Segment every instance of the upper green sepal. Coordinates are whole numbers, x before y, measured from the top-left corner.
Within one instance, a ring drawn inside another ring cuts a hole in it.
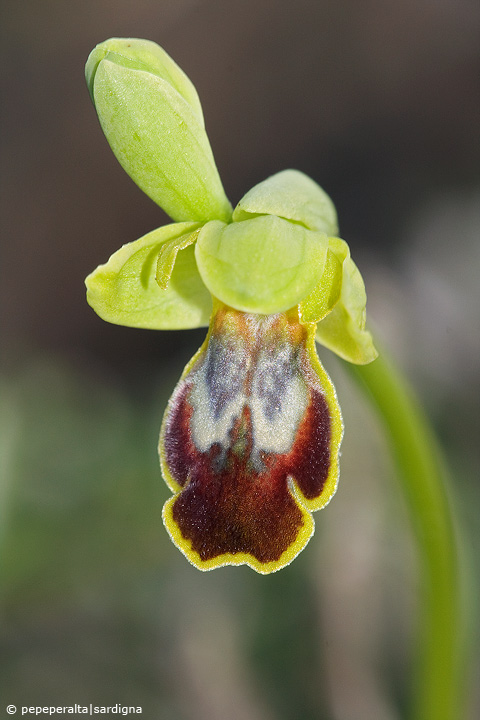
[[[203,114],[199,97],[195,87],[183,71],[163,49],[152,41],[134,38],[112,38],[97,45],[88,57],[85,69],[87,85],[93,101],[94,99],[93,90],[96,70],[103,59],[108,59],[118,65],[151,73],[167,81],[190,105],[196,112],[203,126]]]
[[[86,278],[87,301],[101,318],[111,323],[134,327],[152,329],[185,329],[208,325],[212,306],[211,296],[199,275],[192,246],[187,246],[186,239],[198,229],[198,223],[177,223],[158,228],[137,240],[125,245],[112,255],[106,264],[100,266]],[[165,289],[161,289],[156,279],[157,269],[157,259],[164,245],[181,238],[185,248],[178,254],[179,246],[174,253],[176,258],[175,267],[171,262]]]
[[[342,267],[341,291],[338,300],[332,310],[318,323],[316,337],[317,341],[331,350],[344,359],[355,364],[366,364],[374,360],[378,354],[374,346],[371,334],[365,329],[366,315],[366,295],[365,288],[361,274],[350,256],[349,248],[346,242],[338,238],[329,238],[329,251],[335,255]]]
[[[295,306],[313,290],[323,272],[328,246],[328,238],[324,233],[316,232],[273,215],[263,215],[247,220],[225,224],[217,220],[208,223],[200,230],[195,248],[195,254],[200,275],[212,294],[226,304],[243,311],[264,314],[281,312]]]
[[[300,171],[290,169],[279,172],[253,187],[238,203],[233,214],[233,221],[239,221],[260,215],[270,214],[302,224],[308,229],[323,232],[330,236],[338,234],[338,227],[336,210],[330,198],[317,183]]]
[[[162,48],[154,43],[143,40],[113,38],[97,46],[90,55],[86,65],[86,79],[103,130],[112,149],[120,163],[141,189],[176,221],[192,221],[205,222],[212,219],[230,220],[232,209],[224,192],[205,130],[200,103],[195,89],[186,76]]]

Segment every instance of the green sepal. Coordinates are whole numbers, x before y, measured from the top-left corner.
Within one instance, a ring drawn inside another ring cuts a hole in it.
[[[259,215],[270,214],[302,224],[308,229],[323,232],[330,236],[338,234],[337,214],[331,199],[317,183],[300,171],[289,169],[278,173],[266,179],[249,190],[236,206],[233,215],[233,221],[241,221]]]
[[[335,254],[329,248],[324,269],[321,279],[307,298],[300,303],[299,308],[299,313],[301,321],[305,323],[318,322],[324,318],[333,309],[340,297],[342,285],[342,264]]]
[[[117,39],[98,45],[87,62],[86,74],[101,126],[114,153],[124,169],[142,190],[175,220],[204,222],[216,218],[226,221],[231,220],[231,206],[225,195],[205,130],[199,104],[191,90],[191,84],[184,81],[180,70],[175,74],[172,69],[171,60],[158,47],[158,62],[150,67],[146,61],[146,53],[142,40],[138,46],[132,40],[117,53]],[[113,43],[113,50],[109,53],[109,43]]]
[[[197,223],[177,223],[158,228],[137,240],[125,245],[112,255],[106,264],[100,266],[86,278],[87,301],[101,318],[111,323],[133,327],[152,329],[186,329],[208,325],[212,305],[211,296],[202,281],[198,272],[192,245],[179,253],[169,279],[168,287],[162,290],[156,280],[157,258],[164,244],[194,232],[199,228]]]
[[[344,359],[352,363],[362,365],[373,361],[378,355],[373,343],[371,334],[365,329],[366,315],[366,296],[365,287],[360,272],[351,258],[349,248],[346,242],[338,238],[329,238],[329,248],[336,256],[342,265],[342,281],[340,297],[332,311],[318,323],[316,337],[317,341]]]
[[[195,248],[195,253],[200,274],[205,284],[212,294],[226,304],[238,310],[255,313],[266,314],[281,312],[296,305],[312,291],[324,269],[328,245],[328,236],[272,215],[266,215],[227,225],[219,221],[208,222],[200,231]]]

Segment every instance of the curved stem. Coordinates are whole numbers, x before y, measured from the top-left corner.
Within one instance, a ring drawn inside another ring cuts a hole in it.
[[[457,538],[455,533],[452,509],[446,491],[446,474],[439,448],[426,418],[407,384],[393,365],[383,355],[367,366],[349,366],[350,373],[368,392],[385,425],[400,474],[402,487],[413,526],[419,560],[419,577],[422,600],[414,681],[414,691],[411,716],[413,720],[458,720],[463,716],[461,682],[463,676],[466,642]]]

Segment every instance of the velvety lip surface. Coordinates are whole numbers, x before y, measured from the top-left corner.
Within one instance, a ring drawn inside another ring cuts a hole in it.
[[[262,316],[244,313],[222,306],[214,317],[207,341],[183,375],[169,403],[161,435],[161,453],[165,475],[176,496],[167,502],[164,513],[165,523],[174,541],[194,564],[204,569],[228,563],[237,564],[245,562],[261,572],[269,572],[286,564],[301,550],[314,530],[310,511],[327,503],[336,487],[338,445],[341,438],[341,421],[333,389],[316,356],[313,364],[309,344],[309,328],[300,324],[296,312]]]

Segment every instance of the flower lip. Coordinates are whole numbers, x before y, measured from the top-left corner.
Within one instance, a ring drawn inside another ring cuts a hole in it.
[[[166,503],[163,514],[165,524],[174,542],[192,563],[202,571],[225,565],[246,564],[263,574],[275,571],[288,564],[304,547],[313,533],[313,521],[310,513],[325,506],[335,492],[338,475],[338,455],[343,429],[340,411],[334,389],[316,354],[313,339],[314,326],[301,326],[296,311],[264,316],[243,313],[216,302],[207,340],[187,367],[170,401],[164,418],[159,447],[164,477],[175,496]]]

